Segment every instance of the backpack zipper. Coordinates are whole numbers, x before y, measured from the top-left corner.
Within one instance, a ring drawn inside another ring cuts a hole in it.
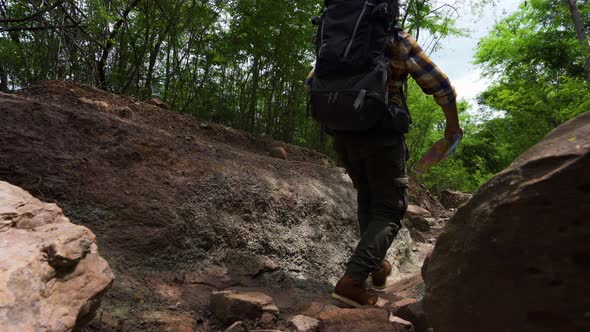
[[[364,4],[363,8],[357,19],[351,38],[347,46],[343,57],[346,58],[350,51],[353,42],[356,37],[357,31],[361,21],[369,5],[370,4],[367,0]]]

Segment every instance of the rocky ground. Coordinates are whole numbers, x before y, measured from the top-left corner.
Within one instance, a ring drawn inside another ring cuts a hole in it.
[[[101,308],[86,331],[191,331],[304,330],[307,325],[327,331],[372,330],[376,328],[349,324],[384,324],[392,329],[408,324],[393,318],[392,313],[413,322],[420,331],[422,284],[419,272],[423,260],[432,249],[440,230],[454,210],[447,210],[418,183],[413,182],[410,188],[413,206],[389,255],[395,266],[391,282],[398,282],[380,295],[385,301],[380,312],[343,310],[328,298],[331,289],[344,270],[345,263],[356,243],[355,194],[346,173],[321,154],[197,119],[157,106],[72,83],[51,81],[27,88],[14,95],[0,94],[0,179],[23,188],[42,200],[57,203],[72,222],[88,227],[95,233],[101,253],[113,269],[116,280],[104,297]]]

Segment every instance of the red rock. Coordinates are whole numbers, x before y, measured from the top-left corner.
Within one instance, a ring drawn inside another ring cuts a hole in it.
[[[22,189],[0,181],[0,331],[68,331],[80,328],[91,321],[100,304],[101,297],[114,279],[111,269],[105,260],[99,255],[94,234],[86,228],[72,224],[63,214],[60,208],[55,205],[41,202]]]
[[[590,331],[590,319],[586,315],[590,307],[590,259],[590,111],[553,130],[545,139],[518,158],[512,164],[481,187],[469,202],[462,206],[447,224],[424,270],[423,276],[426,283],[425,308],[435,332],[557,331],[562,332]]]
[[[298,332],[313,332],[317,330],[319,326],[320,321],[317,319],[302,315],[298,315],[290,319],[290,322],[294,329]]]
[[[256,292],[244,293],[239,293],[231,291],[225,291],[221,292],[213,292],[211,295],[210,304],[211,310],[216,317],[221,320],[228,323],[238,320],[255,320],[261,318],[264,313],[268,313],[278,317],[279,310],[274,303],[272,298],[265,294]]]
[[[380,295],[388,300],[392,303],[409,298],[417,300],[421,300],[423,298],[424,290],[424,283],[419,273],[415,275],[410,277],[399,281],[394,283],[389,287],[388,287],[386,292]]]
[[[342,309],[323,312],[319,315],[320,323],[319,332],[342,332],[346,331],[355,332],[373,332],[377,331],[382,332],[394,332],[393,328],[389,320],[389,314],[385,309],[371,308],[365,309]]]
[[[427,210],[419,206],[410,204],[408,207],[406,211],[405,218],[411,219],[416,217],[427,218],[432,218],[432,214]]]

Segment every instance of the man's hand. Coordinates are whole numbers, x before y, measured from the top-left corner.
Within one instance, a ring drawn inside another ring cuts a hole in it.
[[[446,121],[445,133],[445,137],[451,137],[457,133],[463,136],[464,132],[460,125],[458,115],[458,111],[456,103],[452,101],[452,103],[442,106],[443,111],[445,115]]]

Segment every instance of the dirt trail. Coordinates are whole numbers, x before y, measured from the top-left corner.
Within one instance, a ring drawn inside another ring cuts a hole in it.
[[[15,95],[0,94],[0,179],[21,187],[43,200],[58,203],[73,222],[89,227],[97,235],[99,248],[114,269],[117,279],[103,304],[101,314],[88,329],[135,331],[155,329],[169,316],[191,316],[196,322],[198,331],[221,330],[220,323],[210,317],[208,305],[210,291],[248,287],[272,294],[283,315],[303,312],[314,302],[327,304],[325,297],[340,274],[356,240],[355,204],[352,186],[343,170],[326,164],[325,155],[215,124],[202,122],[192,117],[146,104],[129,97],[116,96],[90,87],[67,82],[49,81],[28,88]],[[418,203],[437,214],[440,206],[424,188],[413,182],[412,193]],[[409,259],[413,254],[410,247],[396,267],[401,272],[416,269],[416,262]],[[287,160],[271,158],[268,151],[277,146],[283,146],[289,155]]]

